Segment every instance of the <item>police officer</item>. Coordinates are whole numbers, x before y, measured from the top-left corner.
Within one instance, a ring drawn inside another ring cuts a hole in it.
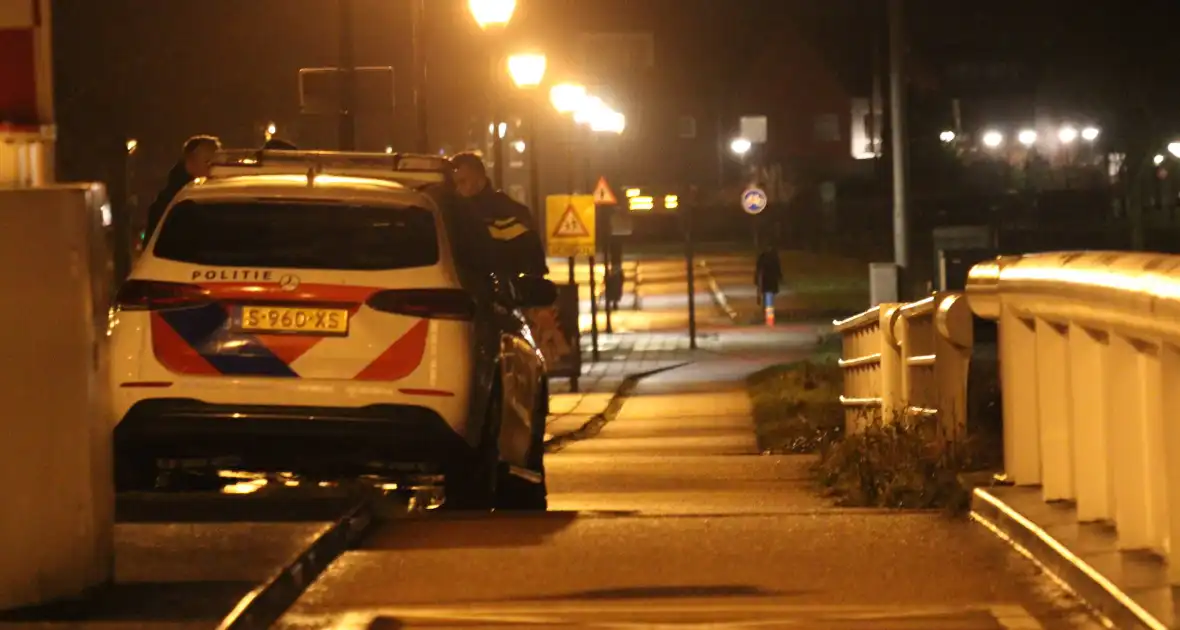
[[[544,249],[528,208],[514,200],[502,191],[496,191],[489,180],[484,163],[478,155],[468,152],[452,157],[456,190],[462,199],[460,214],[464,223],[468,219],[479,223],[486,231],[488,250],[484,257],[485,262],[495,268],[487,270],[512,275],[544,276],[548,271]]]
[[[189,138],[183,145],[181,158],[169,172],[167,182],[148,209],[147,223],[144,235],[144,240],[150,239],[168,206],[182,188],[198,177],[208,177],[217,152],[221,149],[220,141],[216,136],[199,135]]]

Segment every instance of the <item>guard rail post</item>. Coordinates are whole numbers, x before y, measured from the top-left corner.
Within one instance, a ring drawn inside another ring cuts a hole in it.
[[[1120,549],[1153,551],[1168,558],[1180,539],[1180,419],[1172,417],[1180,402],[1180,282],[1180,257],[1146,253],[1069,252],[1002,258],[972,268],[966,290],[971,308],[978,316],[999,322],[1001,379],[1004,396],[1005,470],[1017,485],[1040,485],[1043,500],[1075,500],[1079,521],[1113,521]],[[1171,582],[1180,585],[1180,560],[1168,562]]]
[[[939,292],[928,298],[901,306],[900,315],[894,323],[894,335],[900,342],[902,357],[902,388],[907,414],[911,416],[937,416],[943,439],[954,440],[965,436],[967,427],[967,380],[973,342],[972,315],[962,295],[954,292]]]
[[[834,322],[835,331],[842,336],[842,354],[839,365],[843,372],[843,393],[840,400],[845,412],[845,431],[851,433],[860,430],[878,414],[883,422],[893,422],[903,410],[902,369],[900,345],[894,336],[893,323],[899,315],[900,304],[884,303],[859,314]]]

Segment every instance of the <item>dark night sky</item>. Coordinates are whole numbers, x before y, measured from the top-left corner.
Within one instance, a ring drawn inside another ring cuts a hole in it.
[[[335,3],[325,0],[59,0],[55,3],[56,77],[63,174],[69,177],[104,178],[103,167],[127,137],[139,138],[148,178],[158,177],[174,157],[182,140],[193,133],[217,133],[230,145],[257,145],[262,126],[271,119],[288,128],[297,120],[296,70],[300,67],[335,64],[337,51]],[[912,50],[927,62],[963,57],[1033,59],[1057,90],[1081,98],[1093,97],[1096,86],[1118,84],[1130,70],[1169,92],[1177,83],[1178,41],[1170,31],[1180,15],[1175,0],[1095,0],[1088,3],[1051,0],[991,0],[987,2],[912,0],[908,3]],[[882,2],[862,0],[523,0],[509,39],[556,51],[578,31],[651,30],[656,31],[659,75],[696,83],[703,96],[785,32],[809,39],[845,73],[856,77],[867,62],[870,24],[883,24]],[[432,140],[461,143],[465,122],[480,107],[480,80],[487,71],[481,34],[467,15],[464,0],[429,0],[430,103]],[[405,73],[410,49],[406,0],[357,0],[356,59],[360,65],[391,65]],[[397,137],[409,138],[408,107],[397,111]],[[398,103],[409,103],[409,93],[399,84]],[[559,53],[553,61],[558,74],[566,64]]]

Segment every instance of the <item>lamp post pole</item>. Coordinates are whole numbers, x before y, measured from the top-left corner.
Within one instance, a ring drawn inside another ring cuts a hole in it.
[[[353,0],[339,0],[339,56],[340,100],[338,143],[341,151],[351,151],[355,149],[355,111],[356,97],[353,22]]]

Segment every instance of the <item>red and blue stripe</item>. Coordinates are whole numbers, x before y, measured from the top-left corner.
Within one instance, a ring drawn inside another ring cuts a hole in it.
[[[299,378],[290,365],[326,338],[321,336],[248,333],[234,330],[235,317],[240,317],[239,305],[254,303],[274,305],[311,305],[347,309],[351,317],[377,289],[336,285],[303,285],[294,291],[283,291],[276,286],[238,283],[209,283],[201,286],[217,301],[195,307],[151,312],[151,333],[154,356],[165,368],[177,374],[208,376],[252,376],[282,378]],[[421,320],[353,378],[360,380],[396,380],[407,376],[420,365],[425,349],[428,323]]]

